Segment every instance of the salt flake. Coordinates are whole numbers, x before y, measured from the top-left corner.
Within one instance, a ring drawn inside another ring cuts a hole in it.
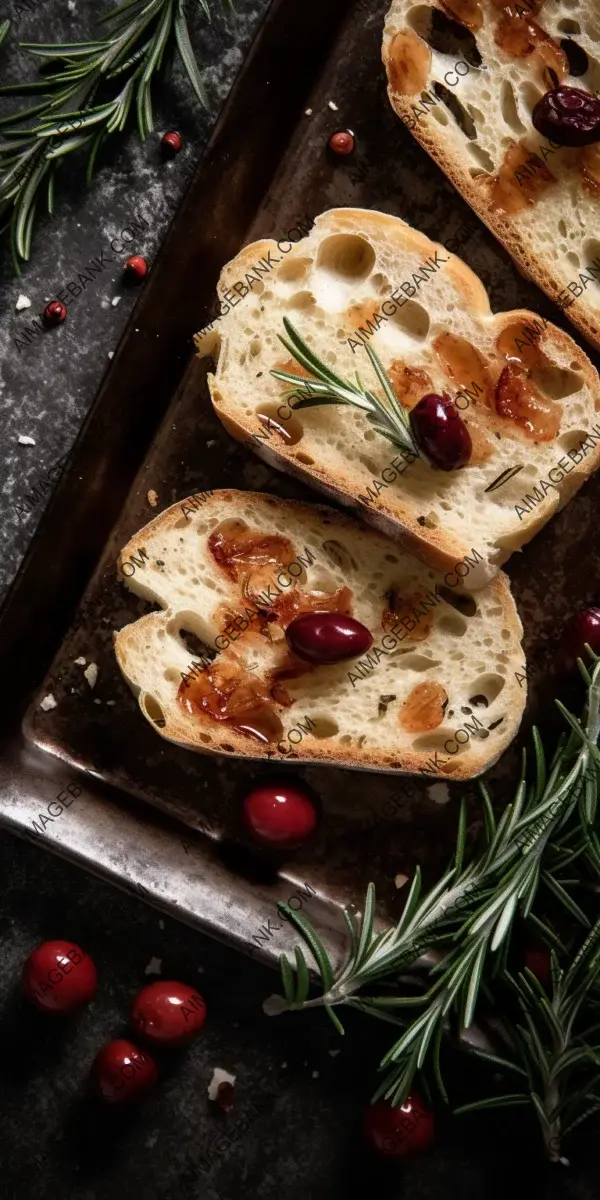
[[[57,707],[57,703],[52,693],[49,693],[44,697],[40,703],[40,708],[44,711],[48,711]]]
[[[24,294],[20,294],[16,302],[15,308],[18,312],[31,307],[31,302]]]
[[[151,974],[160,975],[162,972],[162,960],[153,956],[144,970],[145,975],[153,975]]]
[[[96,683],[98,675],[98,665],[92,661],[83,673],[91,689],[93,689]]]

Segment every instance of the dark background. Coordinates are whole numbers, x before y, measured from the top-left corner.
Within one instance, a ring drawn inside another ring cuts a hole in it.
[[[273,973],[34,847],[2,833],[0,848],[2,970],[0,974],[0,1196],[9,1200],[46,1200],[62,1195],[81,1200],[194,1197],[200,1200],[236,1200],[239,1196],[273,1200],[352,1200],[368,1193],[396,1200],[479,1200],[484,1197],[545,1196],[584,1200],[597,1194],[593,1127],[572,1150],[573,1167],[547,1169],[538,1155],[536,1130],[525,1119],[440,1117],[437,1147],[426,1158],[403,1166],[374,1159],[364,1150],[358,1130],[365,1105],[376,1084],[374,1067],[391,1040],[385,1026],[349,1015],[346,1038],[341,1041],[322,1012],[268,1019],[262,1013],[262,1000],[280,986]],[[157,136],[141,146],[134,133],[116,140],[90,193],[85,190],[76,164],[66,164],[57,193],[57,217],[38,224],[31,263],[14,280],[7,252],[0,253],[0,597],[6,592],[37,526],[47,498],[29,516],[17,515],[19,501],[70,449],[129,317],[137,294],[121,287],[118,261],[71,303],[67,324],[18,351],[15,341],[49,300],[137,216],[145,220],[144,232],[131,250],[153,259],[260,21],[268,4],[238,0],[236,17],[226,24],[217,13],[209,28],[197,12],[193,39],[204,67],[211,109],[202,112],[179,72],[157,107]],[[160,960],[161,977],[187,980],[203,993],[209,1010],[205,1029],[189,1050],[163,1058],[161,1084],[139,1113],[99,1112],[86,1097],[86,1073],[100,1045],[124,1034],[131,999],[143,984],[158,977],[144,973],[153,958]],[[77,941],[92,954],[100,974],[98,997],[80,1017],[64,1022],[37,1015],[20,998],[18,982],[23,959],[39,941],[57,936]],[[19,12],[16,2],[2,12],[14,21],[0,64],[3,81],[32,76],[32,65],[16,40],[78,40],[92,33],[94,16],[107,9],[104,0],[54,0]],[[224,1115],[207,1102],[207,1086],[216,1065],[236,1074],[235,1111]],[[186,148],[167,166],[158,153],[158,136],[167,127],[181,130]],[[458,1090],[467,1083],[466,1064],[450,1059],[449,1070]],[[31,308],[18,314],[14,305],[21,292],[31,300]],[[18,445],[19,433],[35,438],[35,446]]]

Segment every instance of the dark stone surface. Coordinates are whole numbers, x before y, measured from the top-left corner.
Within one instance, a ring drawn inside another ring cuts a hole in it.
[[[539,1159],[530,1122],[497,1116],[451,1121],[441,1117],[436,1152],[404,1167],[369,1158],[358,1135],[361,1112],[375,1085],[375,1065],[391,1041],[389,1028],[349,1014],[346,1039],[341,1043],[322,1011],[270,1020],[262,1014],[262,1000],[279,987],[273,974],[35,847],[3,834],[0,838],[2,972],[0,976],[0,1194],[4,1200],[50,1200],[62,1195],[77,1200],[170,1200],[180,1196],[203,1200],[356,1200],[370,1194],[396,1200],[491,1200],[522,1196],[587,1200],[598,1193],[593,1132],[577,1149],[577,1167],[547,1171]],[[67,324],[19,349],[15,341],[52,296],[135,219],[144,218],[143,232],[132,248],[152,259],[175,212],[190,164],[195,164],[267,3],[240,0],[229,28],[218,18],[208,31],[198,15],[194,36],[205,63],[212,109],[202,114],[177,71],[167,107],[157,106],[157,129],[176,127],[184,134],[186,150],[169,166],[160,165],[156,140],[141,146],[131,134],[110,149],[91,193],[86,193],[72,164],[65,168],[55,219],[40,221],[32,258],[20,281],[13,280],[7,254],[0,261],[0,545],[0,595],[7,589],[38,523],[47,494],[29,515],[17,512],[21,499],[71,447],[135,302],[135,293],[122,289],[117,268],[126,250],[71,305]],[[141,1111],[98,1113],[85,1096],[86,1074],[101,1043],[124,1033],[131,999],[150,978],[144,971],[154,957],[160,961],[162,978],[183,978],[203,991],[210,1013],[204,1031],[188,1051],[161,1058],[162,1081]],[[101,979],[97,999],[82,1015],[64,1023],[35,1014],[19,997],[18,982],[22,962],[39,940],[61,936],[80,942],[95,958]],[[52,0],[45,6],[14,3],[10,12],[20,39],[85,37],[104,1]],[[236,1109],[224,1116],[207,1103],[206,1089],[215,1065],[236,1073]],[[21,78],[31,69],[12,39],[1,60],[3,78]],[[21,292],[31,299],[31,308],[17,314],[14,303]],[[460,1082],[466,1067],[451,1063],[452,1076]],[[35,438],[35,446],[18,445],[19,433]]]
[[[215,0],[211,25],[203,19],[199,5],[190,2],[191,27],[211,107],[204,111],[192,92],[182,67],[177,63],[168,93],[164,88],[155,92],[155,133],[142,145],[134,131],[110,139],[90,190],[83,181],[86,158],[66,162],[58,174],[54,220],[42,213],[37,223],[30,262],[23,266],[20,280],[14,276],[6,237],[0,244],[0,599],[10,584],[35,531],[51,491],[47,472],[67,455],[92,402],[136,301],[136,289],[124,287],[120,268],[130,253],[142,253],[151,264],[174,216],[188,180],[207,143],[216,118],[268,4],[266,0],[236,0],[236,15],[225,20]],[[11,17],[11,32],[0,54],[0,77],[3,83],[35,78],[36,61],[18,48],[17,41],[72,41],[94,36],[94,18],[108,9],[104,0],[54,0],[44,5],[14,0],[0,15]],[[75,289],[87,263],[103,253],[106,267],[69,302],[69,315],[64,325],[24,340],[47,303],[72,281]],[[159,138],[167,128],[181,131],[185,147],[171,163],[162,161]],[[33,102],[27,98],[0,97],[0,112],[6,113]],[[20,293],[31,301],[31,307],[17,313],[15,306]],[[34,438],[35,445],[19,445],[19,434]],[[33,504],[25,499],[38,484],[38,501]],[[133,226],[134,241],[119,236]]]

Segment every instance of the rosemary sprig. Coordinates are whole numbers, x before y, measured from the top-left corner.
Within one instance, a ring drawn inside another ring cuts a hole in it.
[[[44,185],[47,210],[53,216],[56,173],[65,156],[86,146],[88,153],[86,179],[89,185],[100,146],[112,135],[124,129],[134,105],[140,139],[144,140],[154,128],[151,88],[158,71],[169,72],[175,53],[179,54],[196,95],[203,105],[206,101],[201,76],[191,44],[185,8],[186,0],[125,0],[100,19],[107,33],[96,40],[59,44],[20,44],[34,55],[45,60],[46,67],[55,59],[59,67],[31,82],[0,87],[0,94],[41,93],[41,101],[0,119],[0,234],[9,230],[13,267],[20,274],[20,261],[29,260],[33,229]],[[200,8],[210,20],[209,0],[199,0]]]
[[[599,782],[600,660],[596,659],[592,676],[579,664],[589,688],[584,723],[579,721],[558,704],[571,730],[560,740],[549,767],[536,729],[533,734],[536,770],[534,783],[526,785],[525,766],[515,796],[497,822],[486,788],[481,785],[486,845],[466,863],[466,806],[462,803],[454,860],[442,880],[421,900],[420,871],[416,871],[401,919],[394,928],[374,932],[375,891],[370,884],[361,921],[344,912],[350,938],[347,960],[337,975],[316,932],[305,918],[281,905],[307,941],[322,977],[323,995],[306,1000],[306,962],[301,949],[296,947],[296,964],[302,963],[303,990],[295,986],[291,967],[282,961],[285,997],[275,997],[266,1011],[324,1006],[341,1033],[344,1029],[334,1009],[345,1004],[405,1027],[380,1064],[386,1075],[376,1094],[396,1104],[406,1099],[416,1074],[430,1057],[441,1093],[445,1093],[440,1067],[440,1052],[443,1030],[451,1012],[465,1031],[473,1021],[483,981],[507,977],[506,965],[510,938],[516,915],[530,919],[546,940],[562,948],[559,939],[532,910],[541,886],[587,931],[590,922],[569,891],[572,881],[564,873],[577,860],[600,876],[599,842],[594,831]],[[593,953],[594,979],[599,969],[600,953],[595,927],[585,942],[586,949],[562,976],[553,965],[558,983],[556,1020],[564,1023],[565,1037],[550,1048],[557,1057],[565,1053],[574,1021],[584,997],[583,966]],[[389,989],[391,981],[435,947],[438,960],[428,967],[429,985],[425,993],[405,995]],[[537,1089],[517,1094],[520,1102],[532,1103],[540,1116],[544,1112],[549,1137],[557,1139],[559,1103],[553,1074],[540,1099]],[[515,1046],[524,1062],[514,1068],[529,1080],[534,1069],[523,1048],[523,1034],[517,1031]],[[519,999],[531,1008],[531,982],[519,985]],[[363,988],[379,984],[389,988],[381,994],[357,995]],[[569,1128],[574,1124],[577,1105],[568,1100]],[[406,1012],[416,1008],[419,1012],[407,1025]]]
[[[565,1161],[561,1155],[561,1142],[567,1134],[600,1108],[600,1085],[597,1080],[600,1063],[599,1025],[579,1020],[582,1008],[600,975],[600,919],[595,922],[567,968],[560,964],[558,954],[551,955],[552,993],[551,998],[534,974],[527,969],[516,979],[507,971],[505,978],[516,996],[523,1023],[512,1027],[504,1018],[504,1030],[512,1044],[513,1061],[503,1059],[504,1066],[521,1076],[524,1090],[506,1096],[496,1095],[456,1108],[457,1113],[501,1106],[532,1104],[538,1118],[547,1153],[551,1161]],[[478,1049],[476,1055],[498,1065],[498,1059]],[[597,1003],[592,1000],[592,1011],[597,1012]]]
[[[381,399],[371,390],[364,386],[358,374],[355,383],[343,379],[328,367],[307,345],[287,317],[283,320],[287,338],[279,334],[279,339],[294,359],[312,375],[309,379],[276,369],[269,372],[275,377],[292,385],[285,398],[289,401],[294,396],[301,395],[291,407],[297,409],[333,404],[352,406],[364,412],[374,429],[394,445],[411,453],[415,458],[420,456],[410,425],[408,413],[398,401],[382,363],[370,346],[364,346],[385,398]]]

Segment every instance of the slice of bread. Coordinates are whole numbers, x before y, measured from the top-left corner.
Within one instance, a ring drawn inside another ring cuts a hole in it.
[[[337,209],[319,216],[311,233],[283,257],[273,241],[249,246],[223,269],[219,290],[235,299],[235,306],[196,338],[198,351],[217,357],[217,368],[208,378],[214,409],[226,428],[274,466],[290,472],[356,510],[381,531],[440,569],[449,570],[475,547],[485,559],[473,588],[484,582],[565,503],[600,462],[600,380],[594,367],[569,336],[524,310],[492,314],[486,292],[477,276],[457,257],[395,217],[367,210]],[[358,371],[369,388],[379,387],[364,346],[372,346],[384,364],[398,398],[409,408],[427,392],[447,392],[453,396],[474,442],[468,466],[451,472],[433,469],[421,458],[411,461],[373,429],[361,411],[336,405],[292,411],[284,402],[287,385],[269,374],[275,367],[303,373],[278,340],[287,316],[313,350],[347,380]],[[276,262],[266,279],[252,281],[251,266],[270,253]],[[247,293],[232,290],[245,276]]]
[[[501,573],[484,589],[471,595],[467,570],[446,580],[378,534],[325,507],[280,500],[268,495],[227,490],[204,494],[168,508],[132,538],[119,557],[120,572],[131,591],[163,606],[115,633],[116,658],[148,721],[168,740],[198,752],[469,779],[497,760],[518,729],[526,698],[517,676],[522,660],[521,625],[506,577]],[[367,655],[334,665],[311,666],[289,653],[283,632],[296,613],[308,611],[345,611],[369,628],[374,642]],[[192,650],[180,632],[198,639]]]
[[[438,3],[393,0],[385,24],[383,51],[390,100],[397,114],[515,259],[519,267],[567,311],[569,317],[596,346],[600,345],[600,144],[582,148],[561,147],[535,131],[531,117],[537,101],[558,83],[596,94],[600,85],[600,9],[592,0],[521,0],[510,8],[500,0],[442,0]]]

